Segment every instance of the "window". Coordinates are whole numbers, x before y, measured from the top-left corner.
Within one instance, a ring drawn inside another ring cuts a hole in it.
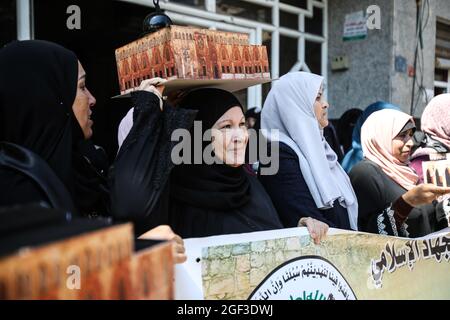
[[[264,23],[272,23],[272,13],[270,7],[250,3],[245,1],[239,0],[216,0],[216,7],[217,13],[225,15],[239,17],[247,19]]]
[[[168,47],[166,47],[165,53],[165,57],[167,61],[170,61],[171,59],[170,51]]]
[[[435,80],[434,85],[435,89],[434,92],[436,96],[443,93],[450,93],[450,29],[450,25],[443,22],[437,21],[436,44],[436,59]]]
[[[240,55],[238,50],[236,49],[234,52],[234,60],[239,61],[240,59]]]
[[[326,65],[328,47],[326,39],[327,35],[325,26],[328,15],[328,0],[214,0],[210,1],[202,0],[166,0],[172,3],[170,10],[170,16],[174,24],[197,26],[203,28],[215,27],[221,31],[235,32],[248,34],[252,44],[262,44],[267,47],[267,51],[255,51],[249,52],[249,56],[262,63],[255,63],[254,67],[250,68],[251,72],[270,72],[272,78],[277,78],[290,71],[309,71],[319,73],[327,80],[327,70]],[[271,85],[257,86],[247,89],[247,105],[262,106],[262,102],[271,86]],[[242,43],[242,39],[235,37],[225,37],[221,35],[219,41],[223,43],[232,45]],[[233,50],[230,55],[220,51],[219,55],[223,61],[230,59],[235,61],[241,59],[241,53],[237,56]],[[190,15],[186,13],[186,5],[202,10],[201,15]],[[238,66],[233,66],[229,69],[229,73],[239,73]],[[224,21],[223,15],[237,18],[232,22]],[[268,61],[271,69],[266,64],[262,61]],[[273,19],[278,15],[279,19]],[[289,46],[289,50],[284,49]]]
[[[250,57],[248,51],[245,51],[244,55],[245,57],[245,61],[247,61],[247,63],[250,59]]]
[[[169,2],[178,3],[182,5],[192,7],[196,7],[200,9],[205,9],[205,0],[169,0]]]
[[[227,53],[225,48],[223,48],[222,51],[222,60],[227,60]]]

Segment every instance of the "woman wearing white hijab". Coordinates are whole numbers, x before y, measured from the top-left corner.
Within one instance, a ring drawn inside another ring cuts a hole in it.
[[[281,77],[274,85],[268,96],[262,111],[262,130],[279,130],[278,136],[264,131],[269,142],[279,142],[279,172],[272,176],[261,176],[261,181],[270,195],[283,223],[287,227],[295,227],[298,221],[305,218],[315,218],[335,228],[357,230],[358,205],[356,197],[348,177],[338,162],[337,156],[323,137],[323,130],[328,124],[328,104],[322,97],[324,78],[318,75],[302,72],[294,72]]]

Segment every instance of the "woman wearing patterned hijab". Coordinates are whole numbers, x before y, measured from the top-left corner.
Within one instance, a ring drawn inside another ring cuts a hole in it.
[[[363,125],[361,132],[361,143],[365,159],[354,166],[350,173],[350,178],[358,198],[359,208],[358,224],[361,231],[399,236],[407,236],[416,237],[423,236],[446,227],[443,203],[438,205],[432,204],[424,205],[435,200],[437,195],[448,193],[450,189],[440,188],[429,185],[418,185],[419,179],[415,171],[408,166],[410,153],[413,145],[412,139],[415,129],[414,119],[407,114],[396,110],[385,109],[372,114]],[[420,197],[424,198],[416,201]]]

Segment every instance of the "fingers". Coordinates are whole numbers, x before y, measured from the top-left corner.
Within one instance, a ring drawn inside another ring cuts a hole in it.
[[[175,234],[169,226],[165,225],[161,225],[150,230],[141,236],[140,235],[139,239],[150,240],[171,240],[176,236]]]
[[[156,87],[164,84],[168,81],[167,80],[159,77],[154,77],[156,78],[147,79],[142,81],[140,85],[149,86],[151,85]]]
[[[181,264],[187,261],[187,256],[184,254],[177,254],[174,258],[174,263],[177,264]]]
[[[450,188],[448,187],[440,187],[433,185],[429,184],[427,185],[423,185],[424,191],[427,191],[438,195],[442,195],[449,194],[450,192]]]
[[[317,244],[318,239],[318,235],[316,229],[315,230],[314,220],[309,218],[304,220],[309,233],[315,244]]]
[[[182,238],[178,235],[174,234],[173,238],[171,240],[178,244],[179,245],[184,246],[184,242]]]
[[[310,218],[306,219],[306,224],[311,237],[316,245],[320,245],[321,241],[325,239],[329,228],[328,225],[320,221]]]
[[[174,240],[172,247],[173,249],[173,257],[175,264],[179,264],[184,263],[187,259],[187,257],[185,253],[186,252],[185,249],[184,245],[180,244]]]
[[[168,81],[167,80],[160,78],[154,78],[150,79],[147,79],[142,81],[138,88],[139,91],[145,91],[154,93],[156,95],[162,100],[163,96],[163,93],[165,89],[164,83]],[[162,102],[161,100],[161,106]],[[162,110],[162,106],[161,107],[160,105],[161,108]]]
[[[450,188],[447,188],[439,187],[439,189],[437,189],[435,193],[439,195],[445,195],[450,193]]]
[[[174,233],[170,226],[165,225],[161,225],[148,231],[148,232],[143,235],[139,237],[139,239],[148,240],[164,240],[172,242],[172,254],[174,261],[174,263],[179,264],[183,263],[187,260],[186,251],[184,244],[184,240],[178,235]]]

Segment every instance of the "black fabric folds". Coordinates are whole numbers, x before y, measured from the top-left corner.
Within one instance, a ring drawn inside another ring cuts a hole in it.
[[[223,164],[218,164],[208,165],[203,163],[201,164],[184,164],[175,168],[172,175],[171,184],[171,196],[179,202],[206,209],[219,210],[237,209],[247,204],[250,198],[249,185],[248,177],[242,166],[236,168]],[[237,98],[229,92],[218,89],[200,89],[191,92],[184,98],[180,105],[182,108],[189,109],[198,110],[197,116],[195,120],[202,122],[202,135],[216,123],[218,119],[230,109],[237,106],[243,109]],[[205,141],[203,147],[210,143]]]

